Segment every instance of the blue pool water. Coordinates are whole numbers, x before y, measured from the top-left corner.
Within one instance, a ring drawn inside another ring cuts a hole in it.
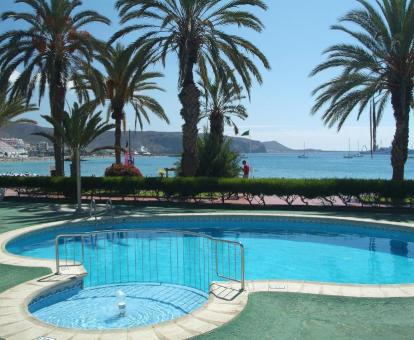
[[[393,228],[366,226],[335,221],[298,220],[285,218],[259,217],[211,217],[165,218],[119,222],[114,225],[110,222],[105,225],[87,225],[70,229],[65,227],[29,234],[8,244],[7,248],[11,253],[40,258],[54,258],[54,238],[59,234],[70,232],[84,232],[99,229],[133,229],[137,228],[154,229],[189,230],[204,233],[217,238],[239,241],[244,245],[246,258],[246,280],[281,279],[364,284],[390,284],[414,282],[414,233]],[[104,240],[115,245],[115,257],[120,256],[133,267],[140,267],[130,250],[131,245],[121,240]],[[158,277],[151,277],[152,273],[145,269],[145,264],[135,274],[127,273],[138,281],[146,276],[146,281],[169,277],[170,273],[161,271]],[[91,268],[90,285],[103,284],[102,273],[108,264],[101,262],[96,265],[100,268]],[[168,259],[167,246],[177,240],[159,240],[159,256],[152,255],[153,259],[161,262]],[[117,263],[112,263],[108,277],[119,277],[118,281],[123,282],[127,275]],[[104,243],[98,243],[94,249],[103,247]],[[95,270],[101,273],[100,277],[94,276]],[[185,286],[188,282],[174,282]],[[90,251],[88,256],[93,257],[95,253]],[[188,275],[191,280],[191,267]],[[172,249],[180,250],[180,246]],[[192,242],[189,238],[186,242]]]
[[[155,284],[134,284],[132,285],[116,285],[67,290],[58,294],[47,297],[30,305],[29,310],[37,318],[45,322],[59,327],[96,330],[130,328],[140,326],[146,326],[175,319],[187,314],[196,309],[200,308],[207,300],[207,294],[191,288],[173,285]],[[126,312],[125,316],[120,316],[118,306],[119,301],[118,294],[119,290],[125,294]]]

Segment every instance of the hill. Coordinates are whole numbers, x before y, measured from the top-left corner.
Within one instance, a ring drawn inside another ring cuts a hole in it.
[[[284,152],[288,152],[295,151],[275,141],[271,141],[269,142],[263,142],[262,144],[265,146],[267,153],[275,153]]]
[[[143,131],[131,131],[131,148],[139,151],[142,145],[150,152],[157,155],[165,155],[180,154],[182,150],[181,132],[165,132]],[[11,124],[7,126],[0,128],[0,137],[15,138],[22,138],[26,143],[35,144],[46,140],[42,137],[34,136],[31,133],[40,132],[52,133],[52,129],[35,125],[25,124]],[[242,153],[266,153],[266,148],[264,144],[259,141],[236,137],[230,137],[234,149]],[[109,131],[101,136],[92,143],[87,149],[91,150],[98,147],[109,146],[113,145],[114,141],[114,135],[113,131]],[[128,133],[123,133],[122,138],[122,145],[125,145],[128,138]]]

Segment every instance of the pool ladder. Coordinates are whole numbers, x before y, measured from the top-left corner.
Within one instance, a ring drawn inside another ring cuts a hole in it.
[[[91,219],[94,215],[95,221],[97,220],[97,215],[96,202],[94,198],[93,197],[90,203],[90,217]]]
[[[92,198],[90,204],[90,213],[89,217],[92,218],[93,216],[96,222],[97,220],[97,206],[96,202],[94,198]],[[110,213],[111,217],[114,218],[114,213],[113,204],[111,198],[110,198],[106,201],[105,208],[105,214],[108,213]]]
[[[105,208],[105,212],[110,214],[113,219],[114,217],[114,212],[112,200],[110,197],[106,202]]]

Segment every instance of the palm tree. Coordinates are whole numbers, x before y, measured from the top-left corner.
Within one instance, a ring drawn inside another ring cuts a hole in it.
[[[87,102],[81,105],[75,102],[68,112],[64,111],[61,121],[56,118],[44,115],[42,117],[53,126],[55,133],[52,135],[40,132],[34,134],[48,139],[55,144],[55,138],[61,139],[67,147],[71,150],[72,166],[73,171],[72,176],[77,178],[78,209],[80,209],[80,173],[80,152],[98,137],[107,131],[115,127],[105,121],[101,118],[102,111],[95,113],[98,102]]]
[[[106,51],[97,56],[97,58],[103,66],[105,70],[105,75],[95,68],[89,68],[80,76],[86,80],[86,84],[82,84],[84,88],[83,93],[84,97],[88,97],[88,92],[84,90],[91,89],[95,94],[104,103],[107,99],[110,104],[108,109],[112,119],[115,119],[115,142],[114,144],[116,163],[121,165],[121,127],[126,118],[125,107],[131,105],[135,113],[135,125],[139,124],[140,128],[143,129],[143,121],[150,123],[149,112],[153,113],[159,118],[169,123],[169,120],[159,102],[147,93],[154,90],[163,91],[157,84],[156,79],[162,77],[161,73],[147,71],[151,65],[151,61],[145,53],[145,51],[140,51],[136,53],[131,49],[125,49],[121,44],[117,44],[114,48],[108,47]],[[81,85],[82,80],[78,79]]]
[[[21,97],[8,98],[8,91],[0,91],[0,128],[10,123],[25,123],[36,124],[36,122],[32,120],[28,119],[19,119],[15,120],[13,119],[25,113],[32,112],[37,110],[36,106],[32,104],[27,104],[25,98]]]
[[[213,83],[209,80],[206,84],[202,84],[203,90],[202,94],[205,107],[204,112],[201,116],[200,119],[208,118],[210,122],[210,134],[213,144],[222,145],[224,141],[224,124],[226,124],[233,127],[236,135],[238,134],[238,128],[233,119],[234,116],[243,120],[247,118],[248,114],[245,106],[240,103],[240,101],[246,98],[240,94],[241,86],[234,87],[232,83],[227,84],[220,80],[216,79]]]
[[[392,146],[391,162],[393,169],[393,180],[399,181],[404,179],[404,170],[407,159],[410,105],[413,99],[414,55],[414,0],[377,0],[375,6],[366,0],[357,0],[362,8],[351,11],[340,19],[340,24],[334,25],[332,29],[344,32],[350,36],[356,42],[335,45],[327,49],[328,59],[313,70],[312,76],[322,71],[339,68],[343,71],[332,80],[318,87],[314,92],[317,96],[312,112],[315,113],[323,109],[323,119],[330,126],[337,125],[340,130],[349,115],[356,109],[359,117],[374,97],[379,94],[376,104],[377,114],[381,116],[390,98],[396,125],[396,130]],[[356,29],[347,27],[347,23],[351,24]]]
[[[194,176],[198,167],[197,145],[198,131],[197,126],[200,116],[200,91],[194,80],[194,68],[198,67],[201,79],[206,83],[208,71],[213,71],[216,77],[223,79],[228,76],[228,81],[237,86],[237,76],[241,79],[249,94],[252,86],[252,77],[262,84],[262,79],[256,62],[251,57],[256,56],[265,68],[271,68],[266,58],[255,45],[238,35],[225,33],[222,29],[233,26],[239,29],[246,28],[261,32],[263,28],[263,24],[257,16],[242,8],[249,7],[266,10],[267,6],[260,0],[231,1],[227,0],[162,0],[158,1],[144,0],[117,0],[116,5],[120,12],[121,24],[135,22],[116,33],[111,40],[115,40],[134,31],[142,32],[141,36],[131,44],[131,48],[147,48],[153,52],[154,56],[165,64],[167,56],[171,53],[176,53],[178,57],[179,74],[178,83],[180,91],[179,96],[182,108],[180,113],[184,121],[183,130],[183,153],[181,162],[182,176]]]
[[[93,53],[101,43],[82,28],[86,25],[95,22],[110,24],[110,20],[94,11],[83,11],[75,13],[76,9],[83,3],[79,0],[15,0],[16,3],[22,3],[29,6],[30,10],[26,12],[4,12],[1,17],[2,20],[11,20],[25,22],[27,28],[8,31],[0,35],[0,88],[6,87],[13,72],[21,66],[23,70],[13,85],[12,96],[25,96],[29,102],[36,86],[38,87],[39,95],[39,104],[47,89],[49,93],[51,116],[59,122],[62,118],[68,83],[80,66],[88,65],[93,60]],[[56,175],[64,175],[62,141],[55,137],[54,148],[56,171]]]

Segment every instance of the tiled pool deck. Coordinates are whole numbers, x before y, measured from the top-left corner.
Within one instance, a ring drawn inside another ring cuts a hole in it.
[[[414,284],[394,285],[353,285],[307,282],[285,281],[247,281],[245,292],[239,293],[237,284],[214,284],[210,298],[204,307],[180,319],[148,327],[130,330],[110,331],[87,331],[58,328],[41,322],[30,315],[27,306],[32,299],[44,291],[80,277],[85,274],[79,268],[77,272],[66,272],[62,275],[50,275],[43,278],[30,281],[12,288],[0,294],[0,335],[8,339],[25,340],[45,336],[54,339],[167,339],[184,339],[208,332],[234,319],[245,308],[248,298],[248,294],[254,292],[294,293],[360,297],[388,298],[393,297],[414,297]],[[55,272],[55,261],[35,259],[13,255],[5,252],[5,244],[11,239],[29,231],[59,225],[63,221],[44,224],[10,231],[0,235],[0,263],[19,266],[48,267]],[[352,217],[341,218],[350,221],[384,223],[409,228],[414,227],[413,222],[391,222],[385,219],[380,220],[371,218],[363,219]],[[292,213],[268,213],[243,212],[239,214],[292,217]],[[336,220],[334,216],[308,215],[303,215],[295,213],[295,217],[331,218]],[[185,214],[175,213],[168,216],[187,216],[206,215],[197,213]],[[218,215],[234,215],[238,213],[218,213]]]

